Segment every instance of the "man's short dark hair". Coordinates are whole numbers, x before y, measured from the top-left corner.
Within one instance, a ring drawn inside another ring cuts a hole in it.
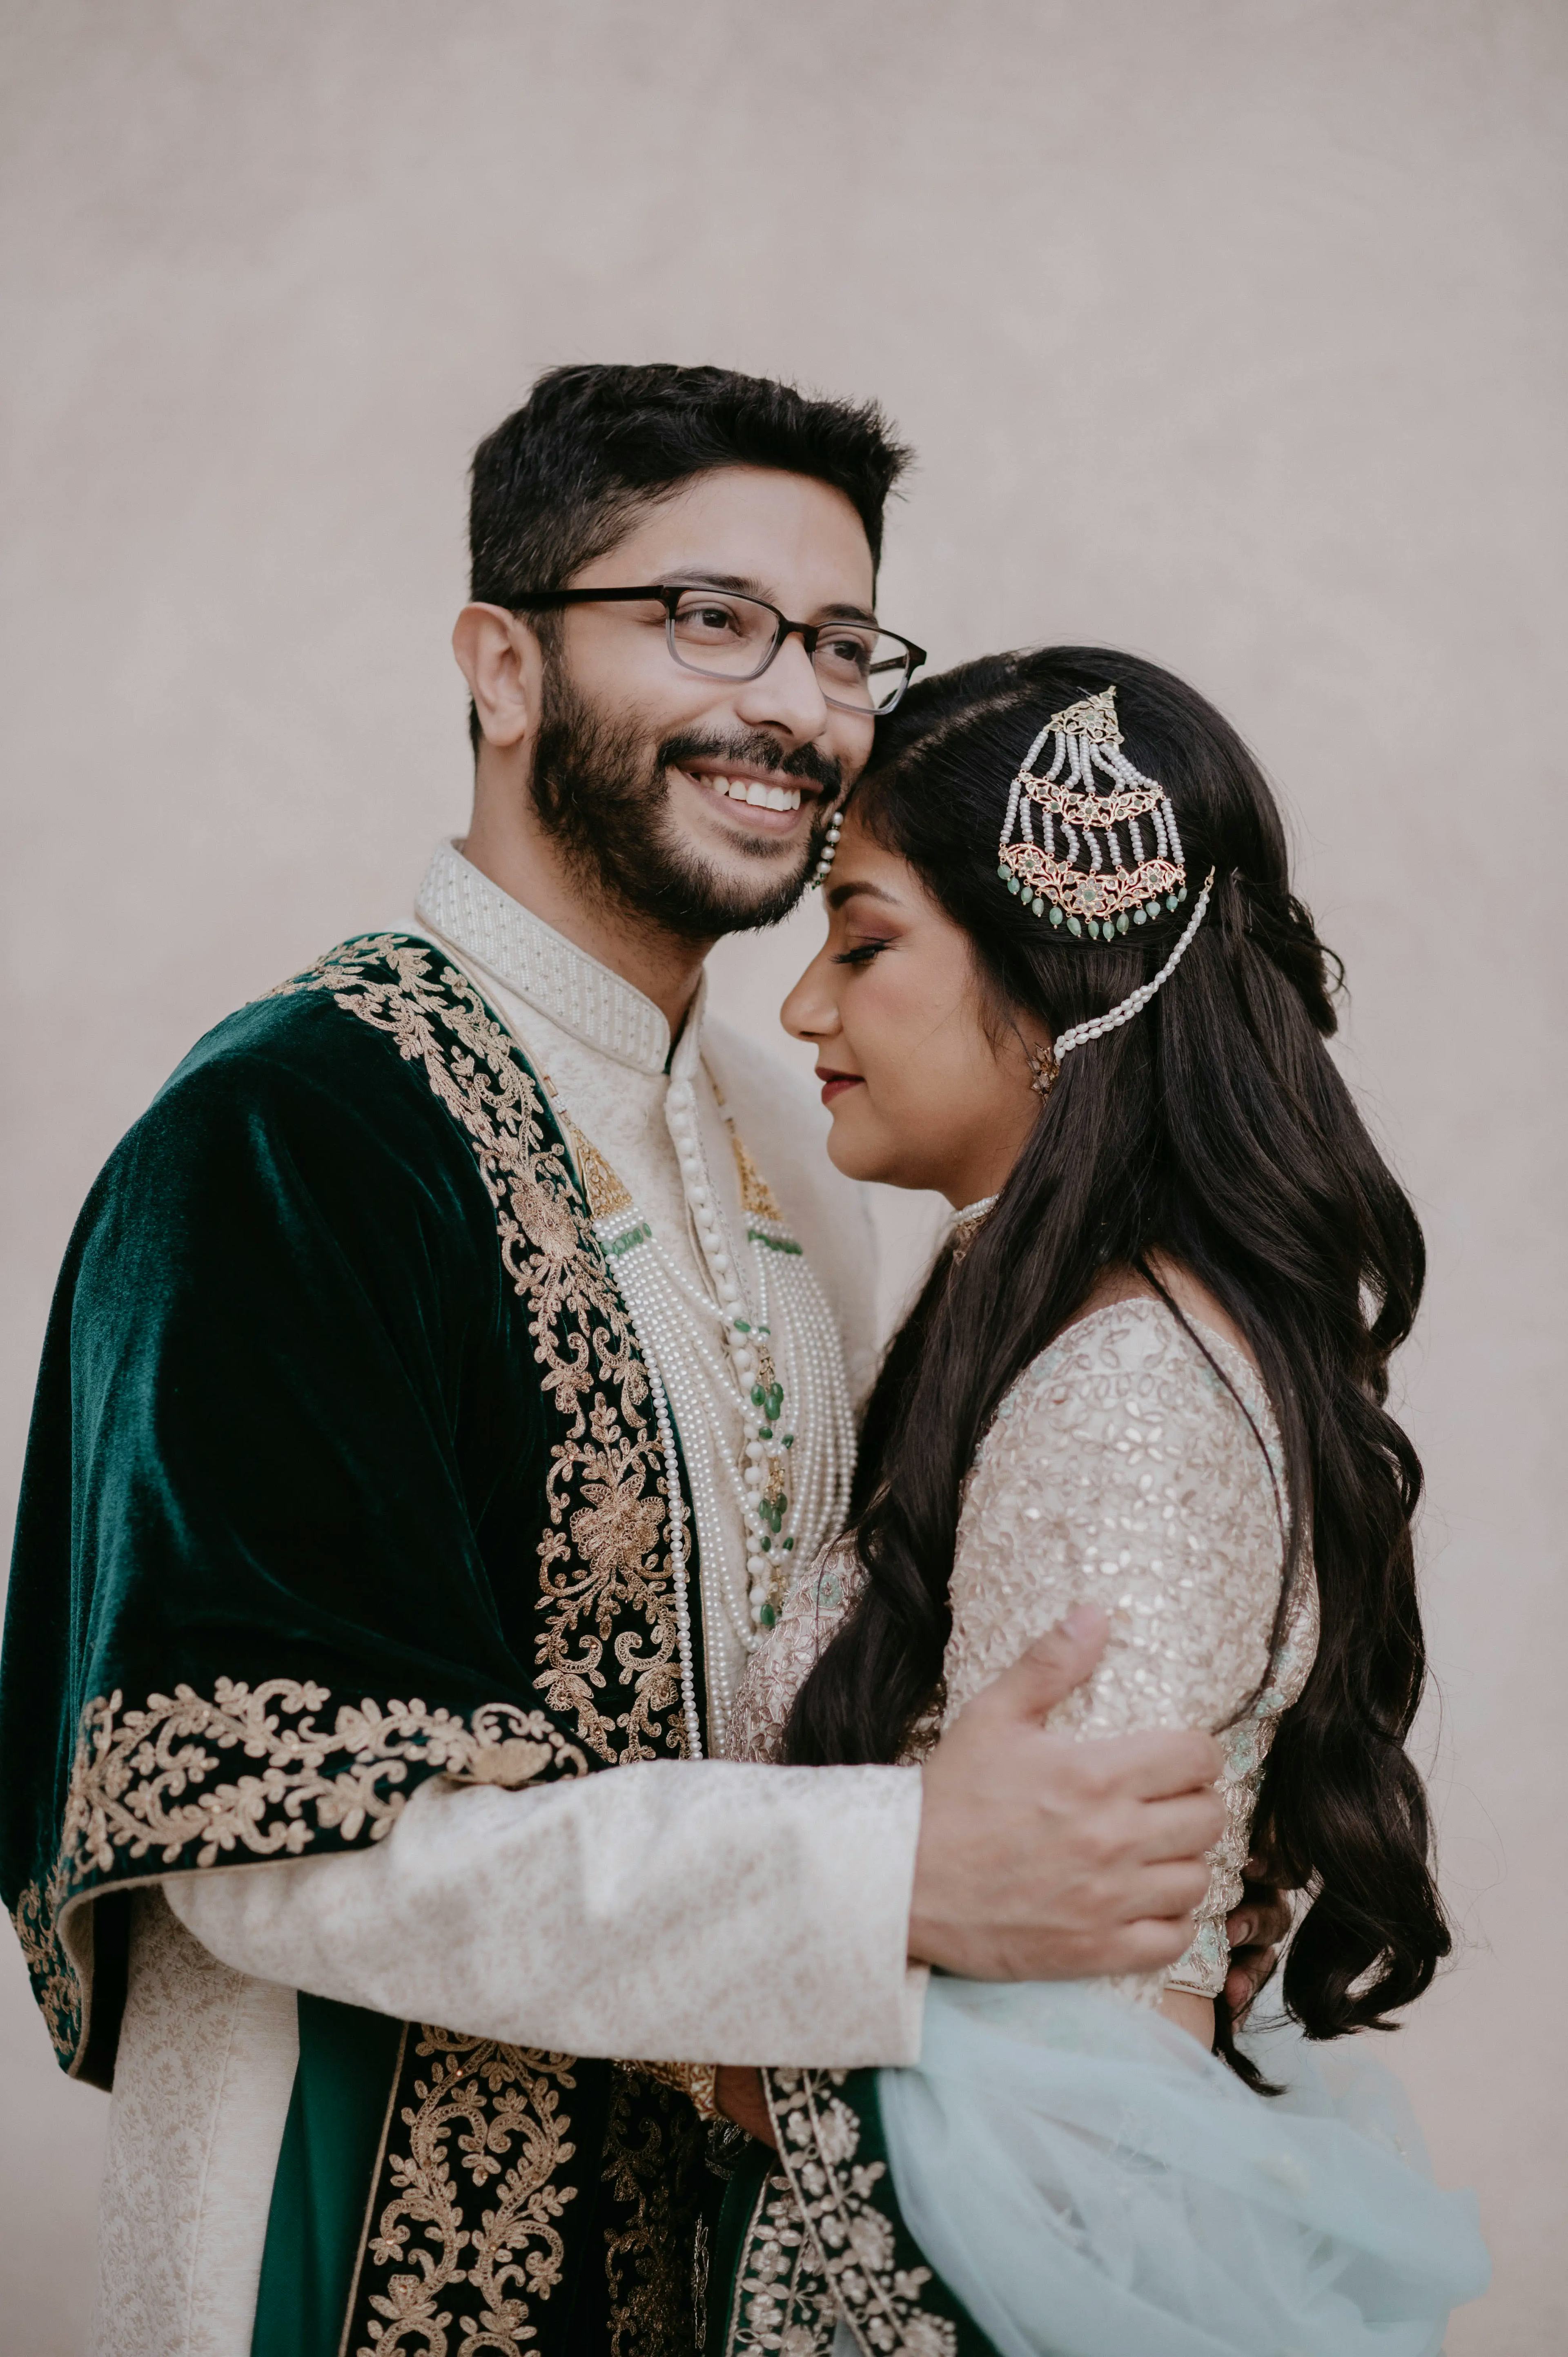
[[[811,397],[784,383],[714,367],[573,365],[550,371],[536,382],[526,403],[479,444],[473,459],[470,511],[471,597],[506,608],[525,592],[566,586],[575,573],[614,546],[648,506],[695,476],[725,466],[768,467],[820,479],[844,493],[863,522],[875,565],[880,560],[885,504],[910,458],[877,404]]]

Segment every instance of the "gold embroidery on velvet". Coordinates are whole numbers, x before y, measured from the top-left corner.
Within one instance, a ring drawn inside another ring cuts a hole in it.
[[[642,2074],[689,2097],[701,2118],[708,2122],[720,2116],[716,2102],[717,2066],[710,2063],[639,2061],[623,2062],[618,2067]]]
[[[767,2177],[747,2225],[739,2255],[722,2357],[775,2357],[787,2346],[790,2357],[827,2357],[834,2336],[837,2314],[816,2249],[805,2228],[789,2176],[776,2169]]]
[[[565,2246],[558,2221],[578,2189],[555,2182],[575,2152],[560,2096],[575,2087],[574,2058],[420,2027],[414,2055],[431,2064],[399,2115],[407,2145],[388,2152],[382,2168],[392,2188],[364,2249],[370,2266],[402,2268],[368,2293],[375,2319],[353,2357],[429,2357],[436,2351],[461,2357],[521,2350],[538,2338],[530,2319],[532,2303],[546,2301],[561,2281]],[[487,2204],[477,2225],[470,2223],[473,2196],[483,2194]],[[478,2299],[478,2314],[461,2298],[463,2285]]]
[[[28,1971],[35,1999],[42,2012],[56,2052],[68,2066],[76,2059],[81,2041],[83,1995],[81,1983],[57,1928],[69,1893],[69,1878],[59,1862],[45,1884],[30,1883],[22,1891],[12,1918]]]
[[[579,1737],[606,1762],[683,1751],[678,1647],[668,1555],[661,1544],[669,1501],[647,1376],[614,1281],[573,1194],[563,1145],[546,1143],[540,1091],[504,1030],[457,967],[432,979],[429,947],[387,935],[338,948],[284,991],[330,990],[338,1005],[392,1038],[404,1060],[421,1062],[433,1091],[467,1133],[495,1209],[504,1267],[527,1308],[543,1387],[566,1421],[545,1481],[549,1525],[541,1543],[542,1632],[538,1641],[539,1686],[550,1709],[573,1715]],[[606,1649],[610,1647],[627,1707],[607,1709]]]
[[[606,2254],[609,2357],[688,2357],[702,2345],[702,2333],[694,2325],[696,2201],[682,2197],[702,2168],[706,2131],[692,2104],[671,2088],[651,2083],[639,2066],[621,2063],[612,2072],[612,2091],[603,2153],[603,2175],[612,2200],[632,2214],[607,2234]]]
[[[795,2203],[831,2292],[865,2357],[957,2357],[956,2325],[923,2307],[921,2294],[932,2278],[929,2267],[899,2268],[893,2222],[872,2201],[872,2189],[886,2173],[884,2161],[856,2162],[860,2131],[856,2114],[833,2090],[845,2083],[847,2071],[773,2071],[763,2075],[783,2165],[793,2184]]]
[[[136,1862],[153,1856],[161,1867],[208,1867],[235,1855],[297,1857],[327,1830],[349,1842],[383,1839],[406,1803],[403,1785],[411,1763],[469,1782],[521,1787],[545,1771],[582,1775],[587,1760],[542,1712],[500,1703],[481,1706],[470,1721],[418,1699],[339,1706],[329,1727],[319,1722],[331,1693],[315,1682],[279,1678],[256,1684],[220,1678],[210,1698],[184,1684],[127,1711],[120,1690],[89,1703],[83,1713],[63,1817],[60,1849],[48,1886],[25,1890],[14,1918],[56,2050],[71,2061],[80,2042],[82,1992],[58,1929],[63,1906],[91,1874],[113,1874],[118,1852]],[[254,1765],[220,1783],[211,1781],[230,1758]]]
[[[112,1871],[117,1848],[137,1860],[156,1849],[161,1865],[212,1866],[224,1852],[297,1856],[324,1830],[338,1831],[346,1842],[382,1839],[405,1804],[400,1786],[410,1761],[465,1781],[521,1785],[551,1766],[566,1772],[585,1773],[587,1762],[542,1713],[498,1703],[476,1712],[471,1728],[460,1715],[414,1700],[339,1706],[329,1731],[317,1723],[330,1691],[312,1682],[276,1678],[255,1686],[220,1678],[210,1701],[181,1684],[172,1698],[154,1694],[144,1709],[124,1711],[120,1693],[88,1706],[65,1816],[64,1846],[78,1873]],[[210,1787],[205,1781],[236,1749],[261,1770]]]

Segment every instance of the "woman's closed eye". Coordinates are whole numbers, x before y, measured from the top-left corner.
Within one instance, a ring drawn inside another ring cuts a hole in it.
[[[832,963],[840,965],[859,966],[867,964],[875,959],[878,953],[892,945],[890,938],[877,938],[862,942],[851,949],[835,954]]]

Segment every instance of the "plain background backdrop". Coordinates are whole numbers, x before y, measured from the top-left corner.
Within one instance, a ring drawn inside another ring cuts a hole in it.
[[[1421,1535],[1437,1692],[1423,1722],[1461,1953],[1391,2050],[1419,2104],[1442,2177],[1478,2187],[1498,2281],[1452,2329],[1452,2357],[1530,2357],[1564,2344],[1563,1684],[1561,1018],[1563,554],[1562,253],[1568,16],[1554,0],[791,0],[791,5],[510,0],[8,0],[4,11],[4,239],[10,405],[5,539],[6,1291],[0,1438],[13,1481],[53,1270],[95,1167],[196,1035],[345,933],[403,910],[432,841],[467,815],[464,704],[445,641],[462,588],[466,456],[546,364],[576,358],[714,360],[885,401],[922,457],[891,533],[880,609],[946,662],[993,646],[1070,636],[1149,651],[1209,692],[1261,750],[1292,813],[1305,892],[1350,970],[1345,1057],[1428,1226],[1432,1286],[1400,1394],[1431,1476]],[[57,2077],[11,1942],[0,1943],[0,2345],[10,2357],[81,2357],[104,2098]],[[761,1039],[821,921],[810,907],[779,934],[720,950],[724,989]],[[925,1211],[892,1208],[890,1303],[914,1274]]]

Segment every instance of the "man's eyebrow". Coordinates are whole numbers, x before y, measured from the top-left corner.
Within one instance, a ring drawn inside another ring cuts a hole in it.
[[[897,895],[869,881],[847,880],[843,883],[829,888],[825,896],[828,907],[834,911],[844,906],[853,899],[860,896],[868,897],[896,909],[902,905]]]
[[[661,586],[674,587],[689,582],[695,586],[706,586],[746,596],[773,606],[777,602],[755,577],[737,576],[698,567],[669,567],[660,577]],[[847,601],[827,601],[817,609],[822,619],[835,619],[874,623],[876,618],[869,609]]]

